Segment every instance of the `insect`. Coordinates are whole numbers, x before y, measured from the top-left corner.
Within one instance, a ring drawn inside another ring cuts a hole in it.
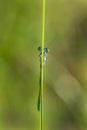
[[[42,57],[42,47],[39,46],[38,49],[40,52],[39,56],[40,58],[40,73],[39,84],[39,88],[38,101],[37,108],[40,112],[41,99],[41,81],[42,83],[41,79],[41,75],[42,63],[42,59],[41,61]],[[43,59],[44,65],[46,62],[47,58],[47,54],[49,51],[49,49],[48,48],[44,48],[43,57],[45,58]]]
[[[44,48],[44,59],[43,60],[44,61],[44,64],[46,63],[46,60],[47,60],[47,54],[49,52],[49,49],[48,48]],[[40,51],[39,57],[40,57],[40,60],[42,59],[42,47],[39,46],[38,49]],[[41,62],[41,61],[40,61]]]

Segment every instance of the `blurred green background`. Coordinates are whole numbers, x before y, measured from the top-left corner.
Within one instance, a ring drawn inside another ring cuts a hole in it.
[[[46,0],[46,14],[45,37],[45,46],[50,49],[47,62],[44,68],[44,100],[43,123],[43,130],[87,130],[87,0]],[[41,46],[42,20],[42,0],[0,0],[0,130],[40,130],[40,114],[37,110],[37,102],[39,86],[39,53],[37,49],[40,44]]]

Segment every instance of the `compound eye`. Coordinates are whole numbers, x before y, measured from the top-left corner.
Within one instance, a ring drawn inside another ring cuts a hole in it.
[[[44,48],[44,50],[46,53],[50,51],[49,50],[48,48]]]
[[[40,45],[38,48],[39,51],[42,51],[42,49]]]

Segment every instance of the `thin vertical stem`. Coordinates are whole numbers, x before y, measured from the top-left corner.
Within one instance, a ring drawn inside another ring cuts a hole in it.
[[[42,6],[43,4],[42,9],[43,7],[42,12],[42,54],[41,67],[41,106],[40,119],[40,130],[43,130],[43,84],[44,86],[43,77],[44,74],[43,71],[44,57],[44,48],[45,34],[45,0],[43,0],[43,2]]]

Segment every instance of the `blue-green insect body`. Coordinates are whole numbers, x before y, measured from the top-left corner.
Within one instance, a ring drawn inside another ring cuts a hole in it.
[[[40,52],[39,56],[40,58],[40,75],[39,86],[40,84],[39,90],[38,101],[37,108],[40,112],[41,100],[41,75],[42,63],[42,48],[40,47],[38,47],[38,49]],[[49,51],[49,49],[48,48],[44,48],[44,53],[43,51],[44,55],[43,59],[44,57],[43,61],[44,59],[44,65],[46,62],[47,58],[47,54]]]

